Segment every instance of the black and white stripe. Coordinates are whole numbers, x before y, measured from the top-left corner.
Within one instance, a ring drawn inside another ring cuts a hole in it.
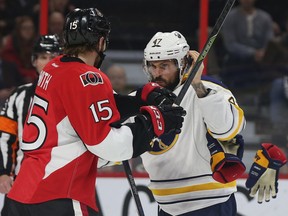
[[[3,129],[0,134],[0,139],[1,155],[2,159],[0,165],[0,174],[8,174],[12,173],[17,175],[20,167],[21,162],[23,158],[23,154],[19,147],[19,143],[22,139],[23,126],[28,112],[29,107],[33,97],[37,82],[18,86],[12,93],[6,101],[5,104],[0,113],[0,116],[16,123],[18,128],[15,128],[15,132],[19,132],[16,137],[15,134],[8,133]],[[13,153],[12,144],[16,142],[17,137],[18,139],[16,146],[15,164],[13,164]]]

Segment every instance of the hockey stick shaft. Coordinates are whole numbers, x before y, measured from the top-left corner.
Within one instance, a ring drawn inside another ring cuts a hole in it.
[[[136,204],[137,209],[138,213],[139,216],[145,216],[144,213],[144,212],[140,199],[137,189],[135,181],[128,161],[126,160],[127,161],[122,161],[123,166],[126,174],[127,179],[129,183],[131,192]]]
[[[236,0],[227,0],[227,1],[211,32],[201,52],[198,57],[192,70],[184,84],[176,99],[174,103],[179,106],[186,93],[196,74],[204,59],[209,51],[219,32],[229,12],[233,6],[235,1]]]

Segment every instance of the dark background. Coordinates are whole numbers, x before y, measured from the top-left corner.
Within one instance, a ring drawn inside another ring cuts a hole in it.
[[[72,0],[71,2],[77,7],[96,7],[102,11],[104,15],[108,17],[111,22],[112,29],[110,37],[110,42],[109,49],[143,50],[149,39],[158,31],[170,31],[177,30],[183,34],[192,48],[197,48],[197,32],[199,20],[199,4],[201,0],[96,0],[86,1]],[[286,5],[287,0],[256,0],[256,6],[267,11],[272,16],[273,20],[279,24],[282,29],[284,29],[284,21],[287,16],[288,8]],[[225,0],[209,0],[209,25],[213,27],[226,2]],[[238,0],[236,0],[234,6],[238,5]]]

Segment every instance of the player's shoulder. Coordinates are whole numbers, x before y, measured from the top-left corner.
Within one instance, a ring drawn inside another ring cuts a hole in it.
[[[57,85],[65,86],[69,86],[75,88],[82,86],[86,87],[87,86],[94,86],[103,84],[105,80],[109,80],[104,73],[95,67],[88,65],[80,59],[75,57],[65,56],[59,56],[48,63],[50,64],[43,69],[43,70],[48,73],[52,75],[53,82]]]
[[[228,16],[230,19],[236,16],[237,17],[238,17],[240,12],[241,12],[240,8],[236,7],[235,7],[231,9],[228,15]]]
[[[51,62],[50,65],[56,67],[58,66],[60,70],[61,71],[69,73],[69,74],[72,73],[71,75],[76,74],[76,75],[80,73],[87,72],[92,71],[90,72],[98,73],[102,75],[104,75],[104,73],[99,69],[93,66],[87,64],[79,58],[75,57],[65,56],[60,56],[55,59],[55,62]],[[58,64],[60,65],[57,65]]]
[[[257,13],[260,14],[258,15],[262,17],[262,19],[266,19],[266,21],[269,20],[270,21],[271,20],[272,22],[272,18],[270,14],[264,10],[259,8],[257,8]]]
[[[215,77],[205,75],[201,77],[201,80],[207,85],[212,85],[220,87],[228,90],[228,87],[219,79]]]
[[[80,81],[83,87],[92,86],[96,87],[100,87],[107,84],[108,82],[110,86],[110,82],[109,79],[106,75],[106,74],[99,69],[96,68],[88,65],[84,66],[81,71],[79,71],[77,79],[78,79],[79,76],[79,81]],[[111,87],[112,89],[112,86]]]
[[[11,94],[12,95],[16,94],[17,95],[21,94],[21,93],[30,89],[31,87],[32,89],[33,83],[26,83],[28,84],[24,84],[16,87]]]
[[[5,104],[2,109],[1,114],[2,115],[8,111],[6,110],[13,109],[12,107],[19,102],[23,101],[26,96],[31,94],[29,92],[33,87],[33,83],[26,83],[28,84],[24,84],[15,88],[7,99],[6,98]],[[17,104],[16,107],[17,109]]]
[[[33,84],[34,83],[28,83],[21,85],[16,88],[16,89],[20,89],[18,90],[22,89],[21,90],[24,89],[30,88]]]

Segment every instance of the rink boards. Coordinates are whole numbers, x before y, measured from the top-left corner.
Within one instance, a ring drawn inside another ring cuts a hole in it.
[[[130,193],[128,181],[125,177],[119,177],[99,177],[97,184],[97,191],[100,209],[101,209],[103,216],[137,216],[137,210],[133,198]],[[288,198],[288,179],[279,179],[279,190],[277,198],[267,203],[258,204],[256,198],[252,199],[248,196],[248,192],[245,186],[245,179],[238,179],[238,192],[236,193],[236,197],[238,210],[238,214],[242,216],[266,216],[264,215],[282,216],[286,215],[288,211],[288,206],[287,202]],[[157,216],[157,205],[147,187],[149,179],[145,177],[140,178],[136,177],[135,179],[144,211],[146,216]],[[3,203],[3,195],[1,195],[0,202],[1,208]]]

